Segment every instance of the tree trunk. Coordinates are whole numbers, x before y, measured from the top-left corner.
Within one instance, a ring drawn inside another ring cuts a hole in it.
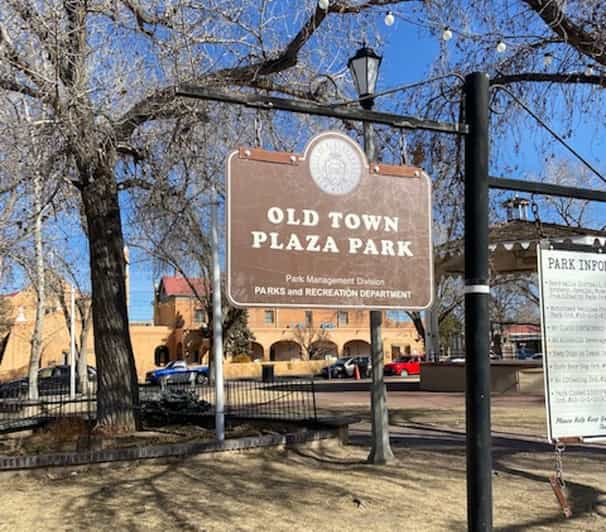
[[[99,429],[108,432],[130,432],[138,429],[138,410],[139,402],[137,376],[128,325],[125,279],[124,247],[117,190],[111,168],[100,165],[92,172],[83,174],[81,193],[88,232],[92,288],[92,305],[95,351],[97,367],[97,424]]]
[[[425,328],[422,317],[420,312],[416,311],[406,311],[407,314],[412,321],[418,335],[422,340],[425,344],[426,337],[426,333]]]
[[[40,175],[36,174],[34,178],[34,197],[33,201],[35,214],[34,235],[35,275],[34,273],[36,296],[36,311],[34,328],[31,340],[31,350],[28,374],[29,384],[28,394],[30,399],[38,399],[38,372],[40,365],[45,309],[45,278],[43,248],[42,237],[42,207]]]

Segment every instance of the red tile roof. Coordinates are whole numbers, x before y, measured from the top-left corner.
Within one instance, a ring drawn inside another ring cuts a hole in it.
[[[160,291],[164,290],[164,294],[168,297],[175,296],[196,297],[190,284],[194,287],[198,295],[202,296],[205,292],[204,280],[201,278],[190,278],[189,282],[183,277],[179,277],[163,276],[161,280]]]
[[[16,292],[7,293],[3,294],[0,294],[0,297],[16,297],[19,293],[20,295],[20,291],[16,291]]]
[[[527,324],[515,324],[506,328],[506,334],[527,334],[540,333],[541,329],[539,325]]]

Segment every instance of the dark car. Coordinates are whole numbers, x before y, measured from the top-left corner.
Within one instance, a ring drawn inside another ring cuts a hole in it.
[[[359,356],[355,357],[344,357],[339,359],[330,366],[323,368],[322,375],[325,378],[342,378],[353,377],[355,373],[355,366],[358,367],[361,377],[365,377],[369,375],[371,370],[370,358],[367,356]]]
[[[47,395],[69,393],[70,381],[70,366],[66,365],[59,365],[42,368],[38,371],[38,389],[39,395]],[[0,384],[0,398],[22,397],[27,395],[29,387],[29,376],[21,379],[15,380]],[[87,370],[89,383],[93,386],[96,384],[97,373],[94,367],[88,365]],[[75,381],[76,389],[76,393],[80,393],[80,383],[78,377],[76,367],[76,377]]]
[[[196,383],[201,384],[208,382],[208,366],[188,366],[184,360],[179,360],[168,363],[165,367],[152,371],[146,373],[146,383],[158,385],[163,381],[168,384],[183,383],[189,382],[193,379]]]

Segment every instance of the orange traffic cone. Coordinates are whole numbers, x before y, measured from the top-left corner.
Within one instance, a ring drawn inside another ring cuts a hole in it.
[[[356,364],[354,367],[354,372],[355,380],[360,380],[360,373],[358,365]]]

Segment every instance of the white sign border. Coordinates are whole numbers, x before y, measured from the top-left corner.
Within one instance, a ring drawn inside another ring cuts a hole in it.
[[[551,408],[548,369],[548,358],[547,341],[545,317],[545,308],[543,294],[543,287],[542,250],[568,251],[582,253],[596,253],[596,248],[585,245],[576,244],[559,244],[545,240],[537,243],[537,267],[539,284],[540,309],[543,363],[544,385],[545,402],[547,423],[547,433],[548,441],[554,444],[561,440],[553,438],[551,415]],[[600,442],[606,441],[606,434],[596,434],[584,436],[582,435],[564,437],[565,440],[572,440],[577,439],[581,442]]]
[[[240,149],[235,149],[228,155],[226,163],[226,201],[225,216],[226,238],[225,254],[226,260],[226,297],[233,306],[244,308],[291,308],[314,309],[342,309],[365,310],[392,310],[415,311],[426,311],[433,307],[435,299],[434,260],[433,229],[432,192],[432,182],[430,177],[425,171],[421,171],[419,177],[427,181],[429,188],[428,200],[429,234],[430,251],[429,256],[429,275],[431,286],[430,294],[428,303],[423,306],[380,306],[358,305],[336,305],[292,304],[267,302],[253,303],[240,303],[233,297],[231,287],[231,192],[231,159],[240,155]],[[308,153],[308,149],[317,139],[327,135],[338,135],[345,138],[352,143],[363,153],[366,164],[370,166],[365,155],[357,143],[339,131],[327,130],[312,137],[305,146],[304,155]]]

